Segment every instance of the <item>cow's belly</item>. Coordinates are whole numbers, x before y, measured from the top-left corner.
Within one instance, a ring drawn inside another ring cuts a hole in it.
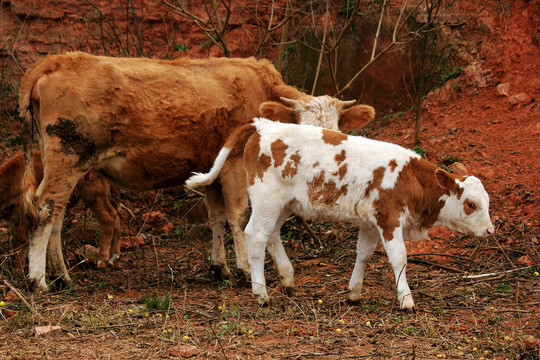
[[[170,187],[181,186],[194,170],[193,160],[172,155],[143,159],[139,157],[127,157],[124,155],[118,155],[106,159],[97,165],[96,169],[110,181],[121,187],[139,191],[145,191]]]

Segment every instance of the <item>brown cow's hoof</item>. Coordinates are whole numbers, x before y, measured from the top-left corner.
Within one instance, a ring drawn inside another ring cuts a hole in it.
[[[211,274],[212,272],[212,276],[215,280],[222,281],[227,280],[231,280],[231,274],[229,269],[222,266],[216,265],[211,265],[210,268]]]
[[[240,269],[236,269],[235,276],[236,281],[236,285],[240,287],[247,287],[248,285],[251,286],[251,282],[249,281],[250,275]]]
[[[72,282],[70,277],[68,276],[61,276],[53,281],[51,284],[52,288],[53,287],[57,290],[68,290],[72,288]]]
[[[295,289],[294,287],[285,287],[283,288],[284,294],[285,294],[290,297],[294,295]]]

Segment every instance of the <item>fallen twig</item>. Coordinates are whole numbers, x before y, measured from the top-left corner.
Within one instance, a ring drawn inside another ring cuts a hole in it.
[[[322,243],[318,237],[313,231],[310,226],[303,217],[298,216],[300,219],[303,225],[308,232],[312,238],[313,240],[318,242],[320,247],[322,248],[323,247]]]
[[[28,309],[32,313],[36,311],[34,309],[30,304],[18,290],[10,284],[7,280],[3,279],[3,283],[19,298]]]
[[[514,272],[519,271],[536,268],[540,267],[540,264],[532,266],[531,266],[515,269],[508,270],[500,272],[474,275],[464,275],[463,278],[468,279],[472,279],[485,277],[496,276],[503,274],[506,274]]]

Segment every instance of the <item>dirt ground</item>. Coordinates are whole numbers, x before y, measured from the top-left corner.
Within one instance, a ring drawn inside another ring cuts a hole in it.
[[[516,0],[508,13],[487,15],[483,24],[490,29],[475,46],[478,60],[459,76],[429,94],[424,102],[420,146],[428,160],[446,167],[458,160],[482,180],[491,200],[491,214],[497,235],[485,239],[466,236],[441,228],[431,229],[429,239],[407,243],[409,281],[416,304],[415,313],[400,312],[396,299],[394,278],[381,245],[366,270],[362,302],[354,304],[347,302],[347,285],[354,264],[356,230],[347,224],[311,223],[321,242],[312,240],[297,218],[290,219],[281,232],[295,270],[297,289],[291,297],[281,293],[274,265],[268,260],[266,273],[271,301],[270,306],[259,307],[245,280],[237,278],[227,281],[214,280],[209,268],[210,234],[205,222],[202,198],[182,192],[122,193],[124,235],[141,242],[126,246],[119,267],[98,271],[75,254],[84,244],[96,238],[99,231],[91,214],[79,205],[68,215],[63,232],[73,283],[72,288],[39,295],[27,291],[24,276],[12,270],[12,234],[5,222],[0,230],[0,262],[3,279],[20,290],[32,310],[10,292],[6,284],[0,284],[0,359],[149,359],[154,358],[243,359],[540,359],[540,249],[539,242],[540,70],[539,25],[538,4]],[[414,108],[379,115],[361,134],[412,148],[414,143]],[[58,328],[40,336],[35,331],[48,325]],[[234,269],[234,255],[228,238],[230,263]],[[507,94],[501,84],[509,83]],[[143,222],[143,214],[152,214]]]

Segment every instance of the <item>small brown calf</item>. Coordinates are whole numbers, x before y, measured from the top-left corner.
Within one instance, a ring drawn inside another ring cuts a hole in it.
[[[73,207],[80,199],[90,209],[99,223],[101,235],[97,266],[99,268],[105,268],[108,264],[113,265],[120,255],[120,237],[121,233],[120,220],[116,208],[111,200],[111,188],[109,183],[96,173],[91,172],[79,181],[67,207]],[[28,250],[28,232],[31,225],[27,217],[21,213],[20,204],[22,192],[22,180],[25,168],[23,153],[19,153],[0,166],[0,218],[10,221],[15,233],[16,246],[18,250],[14,263],[17,270],[23,271],[26,264],[26,258]],[[43,175],[43,169],[40,151],[35,151],[34,156],[34,169],[37,181],[41,182]]]

